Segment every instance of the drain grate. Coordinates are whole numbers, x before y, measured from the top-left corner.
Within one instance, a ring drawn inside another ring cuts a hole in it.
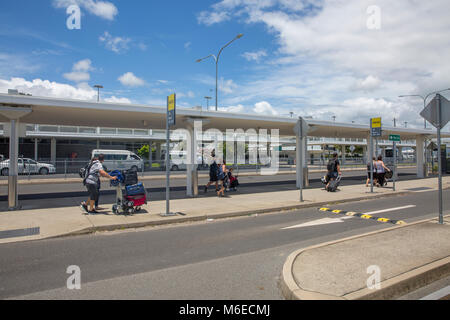
[[[405,190],[412,191],[419,191],[428,190],[432,190],[432,188],[428,187],[420,187],[416,188],[412,188],[408,189]]]
[[[40,233],[40,227],[36,227],[34,228],[28,228],[24,229],[10,230],[0,231],[0,239],[4,239],[11,238],[29,236],[35,235],[39,235]]]

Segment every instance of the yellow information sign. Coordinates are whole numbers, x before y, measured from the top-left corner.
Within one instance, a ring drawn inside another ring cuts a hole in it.
[[[372,118],[372,128],[381,128],[381,118]]]
[[[171,111],[175,109],[175,94],[173,94],[168,97],[168,111]]]
[[[173,94],[167,97],[167,121],[168,127],[175,126],[176,122],[176,94]]]

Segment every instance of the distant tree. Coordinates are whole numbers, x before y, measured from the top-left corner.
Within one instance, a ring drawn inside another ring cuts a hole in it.
[[[150,147],[147,143],[147,145],[142,146],[137,152],[140,157],[148,160],[150,156]]]

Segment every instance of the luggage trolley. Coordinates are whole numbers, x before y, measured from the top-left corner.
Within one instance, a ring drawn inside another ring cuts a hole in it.
[[[119,214],[132,215],[140,211],[141,211],[143,205],[147,204],[147,195],[146,190],[143,184],[138,182],[137,171],[133,170],[121,171],[116,170],[110,173],[111,176],[116,176],[118,180],[112,180],[110,183],[112,187],[115,187],[116,191],[116,202],[112,208],[113,213],[118,215]]]

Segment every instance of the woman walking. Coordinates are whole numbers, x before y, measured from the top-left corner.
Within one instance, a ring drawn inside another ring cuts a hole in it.
[[[387,167],[385,165],[383,161],[382,160],[382,156],[380,155],[377,160],[376,162],[377,182],[377,187],[381,187],[385,185],[387,185],[387,183],[385,180],[385,175],[386,171],[390,172],[391,170]]]

